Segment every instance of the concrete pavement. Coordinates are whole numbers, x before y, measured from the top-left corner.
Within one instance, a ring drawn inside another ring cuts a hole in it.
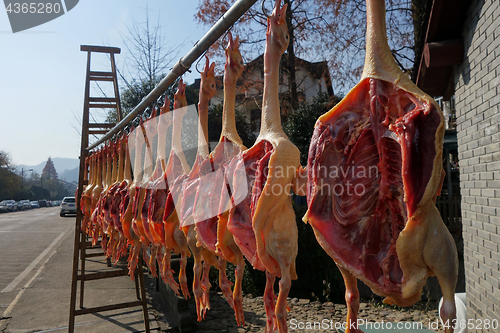
[[[66,234],[42,260],[43,264],[23,279],[20,283],[21,288],[17,288],[9,298],[9,303],[3,313],[0,325],[1,332],[68,332],[70,306],[72,262],[74,239],[73,227]],[[75,332],[144,332],[142,306],[130,308],[78,316],[76,317]],[[123,276],[99,280],[85,282],[85,292],[84,307],[92,307],[127,302],[136,300],[135,283],[127,276]],[[156,332],[160,331],[159,325],[165,325],[155,320],[152,294],[154,281],[149,275],[145,274],[145,281],[148,297],[150,325],[151,331]],[[104,257],[88,258],[86,272],[108,270]],[[74,224],[74,218],[68,218],[68,224]],[[79,304],[77,298],[77,310]],[[97,249],[92,251],[101,251]]]

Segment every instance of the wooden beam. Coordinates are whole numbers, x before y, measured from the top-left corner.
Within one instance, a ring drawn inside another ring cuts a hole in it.
[[[424,49],[423,53],[426,67],[428,68],[457,65],[463,61],[464,49],[463,39],[456,39],[452,40],[428,43],[424,44]]]
[[[81,45],[81,51],[101,52],[104,53],[115,53],[119,54],[121,50],[119,49],[121,48],[113,47],[100,46],[88,45]]]

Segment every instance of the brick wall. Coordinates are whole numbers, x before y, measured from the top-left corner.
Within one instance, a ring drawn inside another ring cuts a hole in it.
[[[469,9],[463,32],[465,49],[464,62],[456,69],[455,82],[455,92],[457,116],[457,131],[460,172],[460,183],[462,199],[462,213],[468,318],[480,320],[497,320],[500,326],[500,148],[500,0],[473,0]],[[500,332],[500,327],[496,329],[478,329],[471,332]]]

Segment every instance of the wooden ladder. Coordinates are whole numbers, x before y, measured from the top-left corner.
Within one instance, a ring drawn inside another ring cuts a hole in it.
[[[145,331],[149,333],[150,331],[142,265],[142,258],[140,258],[135,274],[135,282],[137,301],[127,302],[88,308],[84,308],[84,282],[94,280],[128,275],[128,269],[119,269],[102,272],[90,273],[85,273],[85,264],[86,258],[104,256],[104,253],[86,253],[91,247],[91,243],[87,241],[87,234],[80,228],[83,217],[80,205],[84,185],[88,185],[87,175],[89,171],[85,161],[88,155],[89,136],[105,134],[116,125],[112,123],[90,123],[90,109],[116,108],[118,122],[123,118],[121,108],[114,54],[120,54],[120,48],[97,46],[81,45],[81,51],[87,51],[87,65],[84,104],[82,122],[82,130],[79,175],[78,187],[76,199],[77,209],[75,232],[71,293],[69,324],[69,333],[74,332],[76,316],[138,306],[142,306],[144,319]],[[113,83],[114,97],[90,97],[90,91],[91,81],[108,81]],[[111,63],[111,72],[91,71],[91,56],[93,52],[108,53]],[[76,308],[78,281],[80,281],[80,288],[79,309]],[[107,264],[111,267],[111,263],[108,257]],[[79,260],[81,264],[81,270],[79,266]]]

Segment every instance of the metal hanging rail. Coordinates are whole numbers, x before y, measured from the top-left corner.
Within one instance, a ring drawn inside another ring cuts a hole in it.
[[[176,63],[168,74],[130,113],[100,139],[86,148],[87,152],[98,146],[116,134],[135,118],[138,114],[144,111],[146,107],[153,103],[168,87],[174,83],[177,78],[183,75],[200,56],[204,54],[206,50],[230,28],[257,0],[238,0],[196,44],[189,52]]]

